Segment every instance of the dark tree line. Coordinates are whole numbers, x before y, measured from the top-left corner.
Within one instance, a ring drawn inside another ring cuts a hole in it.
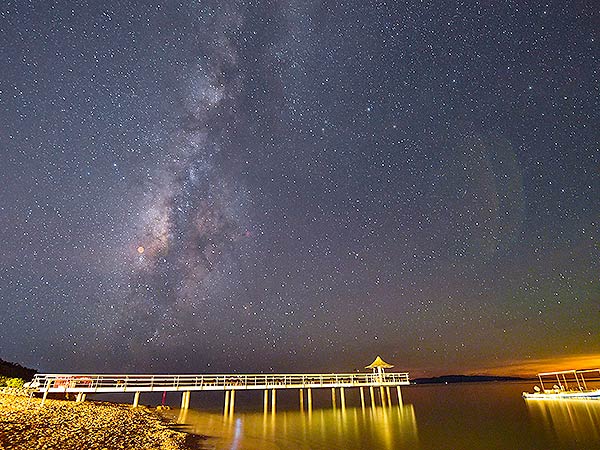
[[[20,378],[26,380],[31,380],[37,371],[33,369],[27,368],[15,363],[10,362],[0,359],[0,376],[11,378]]]

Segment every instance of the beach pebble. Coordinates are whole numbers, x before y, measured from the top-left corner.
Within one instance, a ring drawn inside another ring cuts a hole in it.
[[[162,417],[146,408],[132,408],[128,405],[89,401],[78,403],[67,401],[47,399],[44,407],[40,407],[41,400],[36,398],[30,400],[26,397],[4,394],[0,394],[0,449],[30,450],[35,449],[41,450],[48,449],[58,450],[79,448],[103,450],[183,450],[188,448],[185,444],[187,434],[169,429],[169,425]]]

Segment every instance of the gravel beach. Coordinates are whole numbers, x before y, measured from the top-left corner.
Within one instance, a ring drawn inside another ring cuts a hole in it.
[[[0,394],[0,450],[9,449],[50,449],[54,450],[69,449],[84,449],[187,450],[199,447],[190,444],[190,440],[200,438],[169,429],[169,422],[165,421],[158,413],[146,407],[133,408],[129,405],[122,405],[104,402],[87,401],[79,403],[68,401],[47,399],[44,407],[40,407],[41,400],[33,397],[28,405],[29,398],[4,394]]]

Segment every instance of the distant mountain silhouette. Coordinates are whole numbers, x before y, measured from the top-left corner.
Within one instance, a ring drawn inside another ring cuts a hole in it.
[[[19,378],[23,379],[27,381],[31,380],[37,372],[36,370],[24,367],[16,363],[9,362],[4,360],[0,359],[0,376],[3,376],[11,378]]]
[[[473,375],[444,375],[444,376],[425,378],[419,378],[411,380],[416,384],[428,384],[451,383],[478,382],[508,381],[529,381],[529,378],[506,376]]]

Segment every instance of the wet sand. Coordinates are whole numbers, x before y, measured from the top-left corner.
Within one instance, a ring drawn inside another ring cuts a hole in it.
[[[78,403],[70,401],[47,399],[43,407],[40,407],[41,399],[4,394],[0,394],[0,450],[9,449],[51,449],[55,450],[70,449],[88,449],[111,450],[115,449],[146,450],[187,450],[201,447],[201,437],[169,429],[174,423],[166,420],[156,411],[143,406],[134,408],[129,405],[90,401]]]

